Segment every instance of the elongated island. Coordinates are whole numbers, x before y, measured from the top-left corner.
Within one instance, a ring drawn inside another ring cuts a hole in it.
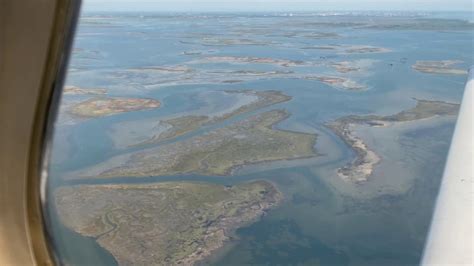
[[[270,161],[298,159],[312,157],[316,155],[313,148],[316,141],[316,135],[312,134],[274,129],[274,125],[289,117],[289,113],[284,110],[272,110],[253,116],[225,127],[213,130],[206,134],[190,138],[177,142],[113,157],[103,163],[81,171],[68,174],[67,178],[73,179],[84,178],[144,177],[195,173],[205,175],[229,175],[235,168],[246,165]]]
[[[459,104],[438,101],[418,100],[415,107],[398,113],[394,115],[384,116],[373,115],[361,116],[357,116],[353,115],[340,118],[326,125],[348,145],[352,148],[356,155],[354,159],[348,164],[337,170],[338,175],[345,180],[359,183],[367,181],[372,174],[375,167],[381,160],[381,157],[374,151],[370,149],[363,139],[354,133],[355,126],[384,127],[395,126],[401,123],[406,122],[432,118],[443,116],[453,116],[457,114],[459,108]]]

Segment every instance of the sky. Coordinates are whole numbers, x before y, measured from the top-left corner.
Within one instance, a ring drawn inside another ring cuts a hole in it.
[[[353,11],[364,10],[405,11],[473,11],[473,0],[295,0],[297,1],[286,0],[181,0],[83,0],[83,9],[86,11],[181,11],[185,12],[194,11],[198,12],[207,11],[268,11],[272,12],[277,11],[319,11],[336,10],[345,11],[349,10]]]
[[[260,12],[265,11],[316,11],[339,10],[343,11],[352,10],[416,11],[473,11],[473,0],[294,0],[296,1],[287,0],[182,0],[83,0],[83,9],[86,11],[181,11],[185,12],[194,11],[198,12],[209,11],[256,11]]]

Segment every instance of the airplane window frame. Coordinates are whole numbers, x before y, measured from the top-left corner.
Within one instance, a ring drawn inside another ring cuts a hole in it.
[[[1,23],[0,46],[3,58],[0,62],[0,119],[6,122],[2,134],[2,148],[0,152],[0,164],[2,168],[0,176],[3,185],[0,187],[2,218],[0,225],[0,265],[54,265],[58,263],[53,254],[51,242],[46,230],[47,225],[43,213],[43,206],[48,203],[42,199],[46,173],[44,166],[48,164],[49,147],[52,135],[54,121],[58,110],[59,102],[75,30],[79,15],[81,0],[61,0],[33,1],[3,1],[0,10]]]

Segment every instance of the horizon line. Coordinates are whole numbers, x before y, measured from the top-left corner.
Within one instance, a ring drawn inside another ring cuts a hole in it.
[[[296,13],[311,13],[334,12],[380,12],[397,13],[395,12],[414,13],[424,12],[433,13],[450,13],[457,12],[470,13],[474,14],[474,10],[468,10],[470,11],[462,10],[431,10],[427,9],[411,10],[407,10],[401,9],[397,10],[369,9],[357,9],[351,10],[347,9],[345,10],[341,9],[313,10],[306,11],[300,10],[275,10],[271,11],[255,10],[234,10],[236,11],[228,10],[181,10],[177,9],[175,10],[171,9],[167,10],[109,10],[97,10],[99,9],[94,10],[90,8],[83,8],[82,11],[85,12],[121,12],[128,13],[137,12],[154,13],[169,12],[192,13],[203,13],[207,12],[212,13],[273,13],[285,13],[289,12]]]

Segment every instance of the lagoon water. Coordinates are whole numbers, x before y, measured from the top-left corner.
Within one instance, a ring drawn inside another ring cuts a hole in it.
[[[284,202],[256,223],[237,230],[235,239],[202,264],[236,265],[417,265],[420,259],[456,117],[437,118],[396,127],[372,130],[362,128],[357,131],[383,159],[367,183],[355,184],[342,180],[335,174],[336,170],[354,158],[354,152],[323,124],[343,116],[371,114],[388,115],[413,107],[418,99],[460,102],[466,76],[438,75],[417,72],[410,67],[418,60],[460,60],[459,68],[467,69],[473,62],[474,25],[454,18],[455,14],[434,14],[432,20],[429,14],[391,14],[379,13],[333,15],[324,13],[299,14],[228,14],[89,13],[82,16],[78,31],[66,84],[88,88],[107,88],[110,96],[155,98],[162,102],[162,108],[86,120],[65,119],[61,113],[57,123],[48,186],[48,199],[53,202],[52,194],[57,187],[80,184],[157,182],[167,180],[190,180],[231,184],[264,178],[275,183],[285,196]],[[99,163],[114,156],[162,144],[130,148],[114,146],[110,131],[122,123],[141,120],[152,121],[204,110],[217,113],[237,100],[224,97],[220,90],[278,90],[293,97],[291,101],[267,107],[208,126],[168,142],[177,141],[204,133],[266,110],[285,109],[291,113],[290,117],[278,124],[277,128],[318,134],[315,158],[274,162],[245,166],[226,177],[193,175],[140,178],[94,179],[67,181],[61,177]],[[58,256],[68,264],[115,264],[115,259],[91,238],[86,238],[62,226],[53,206],[47,210],[50,229]],[[204,62],[209,56],[246,56],[305,61],[309,64],[288,67],[266,64],[233,64]],[[347,76],[368,88],[362,91],[349,91],[335,88],[314,80],[304,80],[303,75]],[[387,53],[347,53],[343,51],[305,48],[326,45],[365,45],[390,49]],[[356,73],[338,73],[328,65],[333,62],[358,60],[369,63]],[[130,70],[138,68],[187,66],[191,72],[150,73]],[[291,74],[259,75],[214,74],[217,71],[241,71],[291,71]],[[64,95],[63,104],[81,100],[84,96]],[[418,26],[420,21],[429,21],[431,28]],[[338,35],[319,37],[313,33],[329,33]],[[237,83],[225,83],[226,79],[241,80]]]

